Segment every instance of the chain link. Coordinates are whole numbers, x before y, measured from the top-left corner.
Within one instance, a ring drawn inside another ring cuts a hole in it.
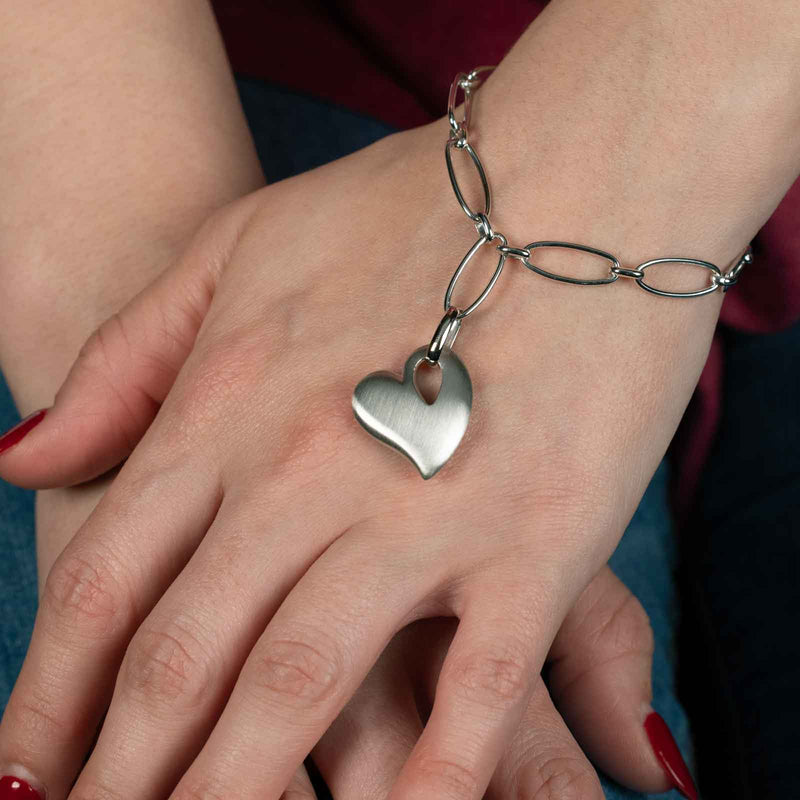
[[[447,115],[451,132],[444,148],[448,175],[457,200],[463,211],[473,222],[480,237],[462,259],[448,285],[444,299],[445,319],[461,320],[476,309],[487,297],[501,274],[507,256],[519,260],[530,270],[550,279],[571,284],[588,285],[603,285],[616,282],[620,278],[633,280],[644,290],[655,295],[674,298],[697,297],[712,293],[719,289],[726,293],[737,282],[742,269],[753,261],[752,245],[748,245],[744,251],[724,272],[711,262],[690,258],[670,257],[653,259],[643,262],[632,268],[623,267],[614,255],[586,245],[559,241],[536,241],[521,247],[509,246],[505,236],[493,230],[489,217],[491,210],[491,192],[484,168],[476,150],[469,141],[475,91],[495,67],[482,65],[467,73],[459,73],[452,83],[449,94]],[[606,277],[595,279],[578,279],[545,270],[531,262],[533,250],[547,247],[574,250],[592,254],[609,262],[609,269]],[[500,255],[495,271],[484,289],[476,299],[462,311],[451,305],[452,294],[458,279],[470,261],[482,246],[495,240],[501,240],[496,249]],[[646,270],[656,264],[689,264],[710,272],[710,285],[696,291],[674,292],[659,289],[646,282]],[[453,167],[452,150],[466,152],[479,176],[484,197],[484,210],[475,212],[465,199]],[[463,115],[459,121],[456,112],[459,91],[463,92]]]
[[[451,85],[448,100],[448,109],[447,114],[450,127],[450,139],[455,142],[462,143],[456,146],[463,147],[468,137],[468,131],[471,120],[472,97],[474,90],[478,88],[485,79],[485,75],[494,70],[494,66],[480,66],[467,73],[459,73]],[[462,121],[457,120],[455,111],[457,103],[459,88],[464,94],[464,104]]]
[[[445,311],[452,307],[452,294],[460,276],[471,260],[483,245],[497,239],[501,241],[503,246],[507,246],[507,240],[502,234],[491,231],[491,235],[480,234],[480,238],[473,244],[457,267],[446,290],[444,300]],[[486,286],[474,301],[463,310],[458,310],[458,319],[462,319],[472,313],[486,298],[494,286],[502,271],[507,256],[501,252],[494,272]]]
[[[472,220],[477,222],[480,216],[478,212],[473,211],[465,199],[454,171],[451,153],[453,149],[460,150],[468,154],[477,172],[481,182],[484,196],[484,206],[483,215],[487,217],[491,210],[491,194],[487,178],[481,162],[476,152],[464,137],[463,144],[461,139],[449,138],[445,147],[445,156],[448,173],[456,198],[466,215]]]

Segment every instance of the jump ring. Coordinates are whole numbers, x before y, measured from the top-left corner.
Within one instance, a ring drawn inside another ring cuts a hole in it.
[[[436,329],[428,348],[426,359],[430,364],[436,364],[443,349],[446,347],[452,348],[461,325],[461,317],[458,316],[459,310],[454,307],[449,307]]]

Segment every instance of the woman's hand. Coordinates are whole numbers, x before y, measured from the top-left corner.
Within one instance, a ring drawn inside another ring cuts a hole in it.
[[[621,784],[640,791],[661,791],[669,783],[648,742],[642,722],[652,712],[650,679],[653,641],[646,612],[608,567],[603,567],[568,613],[551,649],[548,689],[539,681],[519,727],[492,778],[491,793],[499,800],[509,800],[522,794],[531,798],[569,792],[582,799],[601,796],[590,759]],[[311,753],[334,797],[356,799],[386,796],[423,728],[434,701],[436,681],[456,628],[455,620],[420,620],[399,633],[390,643],[365,680]],[[42,491],[37,497],[40,575],[47,575],[60,549],[83,523],[107,488],[108,478],[73,488]],[[287,789],[300,798],[316,799],[305,768],[299,768]],[[139,785],[115,788],[120,796],[139,796]]]
[[[0,459],[2,476],[35,487],[85,480],[116,464],[148,430],[97,509],[63,553],[50,575],[28,658],[0,734],[2,757],[22,753],[53,798],[64,797],[109,698],[114,695],[96,750],[73,791],[74,798],[113,794],[138,780],[137,795],[221,796],[235,785],[242,796],[277,796],[354,692],[393,635],[415,619],[452,614],[461,621],[442,668],[430,719],[393,787],[393,799],[440,795],[481,796],[536,690],[537,675],[564,616],[611,553],[672,435],[704,362],[721,296],[673,302],[643,294],[629,282],[595,290],[551,283],[509,265],[489,300],[465,325],[456,348],[472,374],[476,394],[471,427],[454,458],[433,481],[423,482],[406,462],[362,433],[352,418],[349,393],[366,371],[400,367],[411,349],[427,343],[438,320],[444,279],[473,240],[451,201],[440,161],[444,124],[391,138],[348,159],[252,195],[215,217],[176,266],[93,337],[45,420]],[[630,264],[666,252],[693,253],[726,265],[742,250],[792,181],[794,131],[778,79],[746,96],[763,125],[741,127],[725,100],[757,74],[718,34],[698,49],[683,35],[664,36],[662,7],[594,19],[591,4],[563,2],[550,6],[486,86],[486,115],[477,119],[482,155],[495,182],[495,224],[516,244],[544,235],[606,247]],[[618,68],[628,61],[649,66],[631,82]],[[698,52],[721,67],[713,75],[690,60]],[[596,42],[602,24],[613,47]]]
[[[16,482],[43,485],[86,480],[116,464],[147,429],[97,509],[59,557],[47,581],[34,636],[0,739],[3,757],[28,764],[53,799],[65,796],[113,691],[98,744],[70,796],[112,795],[134,785],[141,798],[213,796],[278,796],[396,633],[411,622],[430,616],[457,616],[461,623],[442,667],[431,717],[396,783],[394,797],[481,796],[529,706],[542,664],[564,616],[612,551],[669,441],[701,367],[719,301],[668,306],[628,285],[606,292],[607,304],[590,295],[510,268],[491,298],[459,336],[458,351],[471,370],[476,393],[472,425],[452,462],[433,481],[423,482],[408,463],[364,434],[353,420],[349,394],[364,372],[401,363],[435,328],[440,293],[425,288],[472,243],[445,204],[438,127],[395,136],[347,159],[259,192],[237,203],[204,228],[182,260],[91,338],[46,419],[1,459],[2,474]],[[646,307],[669,364],[642,352],[630,327]],[[678,321],[692,325],[697,337],[687,340]]]
[[[623,785],[639,791],[658,792],[677,785],[691,797],[691,783],[670,782],[649,745],[642,722],[649,714],[652,635],[645,611],[607,566],[594,579],[567,616],[551,648],[547,686],[539,678],[522,719],[491,780],[488,796],[502,800],[518,797],[592,800],[604,796],[588,758]],[[312,752],[313,760],[336,798],[389,797],[394,782],[419,737],[433,704],[439,672],[457,628],[454,619],[417,621],[396,635],[355,695]],[[461,796],[456,787],[450,796]]]

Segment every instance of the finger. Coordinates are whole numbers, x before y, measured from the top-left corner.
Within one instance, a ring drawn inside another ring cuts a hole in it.
[[[460,616],[459,626],[440,673],[432,713],[412,754],[402,771],[391,795],[392,800],[413,800],[434,797],[456,800],[481,800],[500,758],[518,727],[536,682],[549,639],[546,625],[541,625],[530,611],[536,606],[530,589],[517,595],[510,585],[502,600],[496,596],[497,582],[492,582],[493,591],[486,591],[487,585],[471,588],[469,601]]]
[[[421,600],[439,586],[440,576],[415,568],[398,551],[396,540],[384,535],[372,521],[356,525],[335,541],[311,567],[287,597],[248,658],[227,705],[198,758],[183,777],[172,797],[223,796],[229,786],[236,785],[241,796],[276,796],[352,696],[396,631],[411,620]]]
[[[57,560],[46,581],[29,650],[0,726],[0,764],[22,764],[47,790],[48,800],[65,797],[81,766],[111,696],[114,681],[126,647],[135,629],[182,567],[213,519],[218,505],[219,487],[215,476],[194,458],[175,450],[161,459],[162,469],[151,473],[147,457],[132,457],[91,516]]]
[[[387,797],[396,779],[422,731],[422,722],[418,711],[414,685],[406,665],[405,652],[408,648],[407,640],[417,624],[398,632],[358,690],[325,733],[312,752],[314,762],[334,797],[352,800],[370,800]],[[414,644],[422,645],[415,637]]]
[[[77,797],[111,797],[161,800],[168,796],[200,751],[218,719],[245,660],[286,595],[330,542],[329,532],[338,519],[322,491],[307,499],[301,519],[295,512],[296,501],[293,492],[269,493],[260,487],[258,504],[243,502],[245,494],[232,491],[225,498],[214,521],[194,555],[137,630],[126,651],[100,738],[72,793]],[[237,793],[235,782],[228,787],[228,793]],[[342,503],[341,516],[351,510]]]
[[[205,227],[177,266],[163,273],[158,279],[100,327],[85,344],[49,410],[35,414],[0,443],[0,478],[29,489],[73,485],[99,476],[126,458],[149,426],[193,346],[199,328],[209,306],[219,274],[249,214],[250,203],[240,202]]]
[[[672,786],[649,742],[643,723],[653,711],[650,703],[652,698],[651,677],[653,650],[653,635],[647,615],[636,598],[606,566],[584,591],[565,619],[551,647],[548,684],[556,706],[586,753],[598,767],[621,784],[641,792],[663,792]]]
[[[512,741],[502,756],[492,777],[486,795],[487,800],[507,800],[521,797],[530,800],[557,798],[561,800],[590,800],[603,797],[597,775],[554,706],[542,680],[537,676],[533,693]],[[431,703],[434,699],[439,672],[444,661],[450,637],[455,629],[450,620],[437,620],[428,628],[429,620],[422,623],[427,627],[417,635],[418,645],[426,653],[425,673],[421,674],[423,691]]]
[[[316,794],[307,771],[304,766],[300,766],[295,773],[282,796],[282,800],[317,800]],[[234,786],[233,795],[238,796]]]
[[[537,679],[535,688],[518,730],[510,746],[503,755],[493,776],[486,796],[488,800],[508,800],[512,798],[525,798],[529,800],[603,800],[604,794],[598,776],[553,704],[543,680]]]

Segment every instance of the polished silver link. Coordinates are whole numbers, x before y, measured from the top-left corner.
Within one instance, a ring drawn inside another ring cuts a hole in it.
[[[466,130],[459,131],[459,135],[453,137],[452,136],[450,140],[455,148],[459,150],[463,149],[468,145]]]
[[[522,248],[518,248],[505,245],[498,245],[497,250],[509,257],[513,257],[522,260],[529,258],[531,254],[529,249]]]
[[[458,73],[451,85],[448,98],[448,108],[447,113],[451,131],[450,135],[452,139],[458,139],[462,138],[466,139],[468,128],[471,105],[470,95],[472,88],[467,79],[467,73]],[[455,116],[455,110],[457,106],[457,99],[459,88],[464,92],[464,115],[460,123]]]
[[[484,213],[478,213],[475,225],[476,230],[479,235],[490,240],[497,238],[494,232],[489,219]]]
[[[718,279],[717,281],[722,287],[723,292],[727,292],[729,288],[737,283],[739,275],[744,267],[753,262],[752,246],[748,245],[741,257],[736,262],[722,277],[726,280]]]
[[[483,245],[497,239],[501,241],[503,245],[507,245],[507,239],[501,234],[495,232],[492,238],[481,236],[470,248],[456,269],[448,285],[444,299],[444,308],[447,310],[452,307],[451,299],[454,288],[460,276],[470,261]],[[484,289],[472,303],[458,313],[458,320],[462,319],[472,313],[485,299],[495,284],[501,273],[506,259],[506,254],[500,253],[495,271]]]
[[[451,84],[448,99],[448,108],[447,115],[451,130],[450,139],[466,141],[471,121],[472,105],[472,94],[483,82],[487,74],[494,70],[495,66],[480,66],[467,73],[459,73]],[[457,106],[458,92],[460,88],[464,93],[464,103],[463,116],[460,123],[456,117],[455,110]]]
[[[449,307],[439,324],[432,338],[425,357],[428,362],[432,364],[438,363],[439,357],[446,346],[452,348],[461,325],[461,317],[458,316],[459,310],[454,307]]]
[[[710,262],[698,259],[686,258],[666,257],[651,260],[638,265],[637,269],[643,273],[654,265],[666,263],[687,264],[698,266],[711,271],[711,282],[709,286],[699,290],[688,292],[674,292],[658,289],[648,284],[644,277],[636,279],[637,284],[650,293],[661,296],[677,298],[702,296],[716,291],[720,286],[715,282],[721,274],[720,268]]]
[[[488,181],[482,164],[476,152],[466,140],[463,147],[458,147],[457,140],[448,138],[445,148],[445,154],[448,174],[457,200],[467,216],[475,222],[478,222],[480,213],[487,217],[491,210],[491,196]],[[482,212],[474,212],[467,203],[460,188],[452,163],[451,151],[454,147],[468,154],[480,178],[484,195],[484,208]]]
[[[553,273],[536,266],[530,262],[530,257],[523,259],[523,264],[529,269],[548,278],[566,283],[582,285],[601,285],[615,282],[619,276],[619,272],[622,268],[616,257],[609,253],[589,246],[573,243],[558,241],[538,241],[525,245],[525,249],[529,251],[539,248],[553,247],[580,251],[589,253],[609,261],[609,274],[606,278],[594,279],[580,279]]]
[[[612,272],[620,277],[637,278],[643,278],[644,274],[641,270],[637,269],[631,269],[619,267],[612,265],[611,270]]]
[[[475,89],[479,87],[490,73],[496,69],[496,65],[483,65],[472,69],[465,78],[471,89]]]
[[[623,267],[613,254],[593,247],[569,242],[544,240],[532,242],[523,247],[510,247],[504,235],[494,231],[490,218],[491,194],[487,177],[482,163],[475,149],[468,141],[474,103],[474,93],[494,66],[480,66],[467,73],[459,72],[450,87],[447,112],[450,134],[445,146],[445,156],[448,174],[457,201],[468,218],[474,223],[480,238],[473,244],[457,267],[447,287],[444,300],[445,315],[439,324],[427,352],[427,360],[434,364],[444,348],[453,344],[462,320],[474,311],[486,298],[494,286],[501,273],[507,257],[518,259],[530,270],[549,279],[576,285],[603,285],[613,283],[621,277],[634,280],[643,290],[655,295],[677,298],[704,296],[720,289],[725,292],[737,282],[741,270],[753,261],[752,247],[748,245],[744,252],[725,273],[713,263],[698,259],[673,257],[652,259],[632,268]],[[595,279],[575,278],[546,270],[532,263],[533,251],[547,247],[562,248],[584,252],[600,257],[609,263],[609,271],[606,277]],[[474,301],[462,310],[452,305],[451,300],[457,281],[468,264],[482,246],[497,239],[502,243],[495,248],[499,255],[497,265],[487,285]],[[700,267],[710,272],[710,285],[699,290],[687,292],[664,291],[648,283],[646,270],[663,263],[688,264]],[[484,196],[484,207],[482,211],[474,211],[465,199],[454,170],[452,155],[452,149],[466,152],[479,176]],[[459,120],[456,115],[460,89],[463,93],[463,117]]]

